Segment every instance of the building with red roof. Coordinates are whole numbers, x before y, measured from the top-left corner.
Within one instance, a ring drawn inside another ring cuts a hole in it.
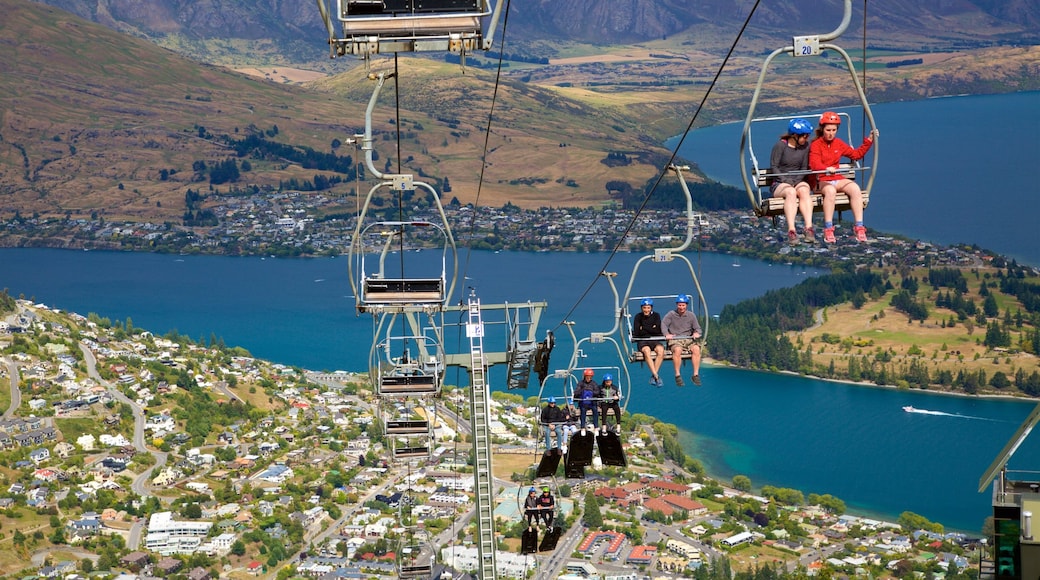
[[[707,508],[703,504],[688,497],[672,494],[663,495],[659,498],[678,510],[686,511],[690,516],[707,514]]]
[[[691,490],[688,486],[664,480],[652,480],[648,482],[648,486],[651,491],[655,491],[663,493],[668,493],[688,496]]]
[[[582,541],[576,550],[584,554],[590,553],[598,548],[602,542],[607,542],[607,546],[604,552],[604,558],[615,560],[620,558],[620,551],[627,541],[627,536],[619,532],[607,531],[592,532]]]
[[[660,498],[652,498],[645,501],[643,504],[644,509],[651,511],[657,511],[669,517],[673,515],[676,511],[672,506],[672,505]]]
[[[657,547],[648,545],[634,546],[624,563],[634,565],[650,565],[657,552]]]

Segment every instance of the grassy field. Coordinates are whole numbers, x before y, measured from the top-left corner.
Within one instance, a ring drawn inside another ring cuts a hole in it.
[[[932,375],[939,370],[949,370],[955,375],[962,370],[984,370],[989,377],[999,370],[1011,378],[1019,368],[1029,374],[1040,369],[1040,356],[1015,351],[1023,332],[1012,327],[1012,349],[992,350],[982,344],[986,331],[985,326],[973,322],[969,324],[959,321],[951,327],[944,324],[956,316],[951,310],[935,307],[936,291],[922,281],[916,298],[929,304],[929,316],[924,322],[910,322],[907,316],[891,307],[892,291],[878,300],[868,301],[860,310],[847,303],[825,308],[822,325],[804,331],[789,333],[790,338],[797,343],[812,345],[814,365],[826,367],[833,359],[838,370],[844,370],[850,355],[861,356],[888,352],[897,369],[915,359],[926,362]],[[1001,312],[994,320],[1003,320],[1005,310],[1015,313],[1022,305],[1012,296],[1006,296],[991,288]],[[965,296],[973,299],[980,307],[984,299],[978,294],[985,275],[996,271],[981,271],[979,280],[966,270],[969,291]],[[926,279],[928,270],[920,269],[912,273],[919,279]],[[832,344],[825,341],[825,335],[840,338],[840,342]],[[1031,331],[1031,327],[1025,324],[1024,331]],[[897,286],[898,276],[891,279]]]
[[[37,514],[34,510],[23,508],[16,508],[13,513],[18,517],[11,517],[6,514],[0,516],[0,562],[0,574],[10,574],[24,569],[30,566],[29,555],[35,549],[52,546],[47,538],[53,531],[49,524],[50,516]],[[15,530],[27,537],[24,545],[17,547],[14,543]],[[36,531],[42,532],[45,538],[38,540],[32,537]]]
[[[506,453],[495,453],[492,459],[493,475],[497,478],[508,480],[513,473],[526,473],[528,469],[538,463],[540,456],[536,456],[535,453],[518,454]]]
[[[735,572],[746,572],[752,570],[757,566],[762,566],[779,563],[791,558],[791,554],[768,546],[744,545],[746,546],[729,554],[731,561],[732,567]]]
[[[55,426],[60,430],[65,441],[74,442],[82,435],[90,433],[96,433],[99,421],[94,417],[85,417],[83,418],[54,418]]]

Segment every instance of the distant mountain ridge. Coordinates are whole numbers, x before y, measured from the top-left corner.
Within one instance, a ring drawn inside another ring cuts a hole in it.
[[[290,62],[319,60],[326,35],[314,2],[278,0],[47,0],[48,4],[121,32],[145,38],[208,62],[217,62],[255,50],[279,53]],[[528,0],[510,4],[508,42],[516,46],[537,46],[550,52],[556,43],[621,44],[658,40],[685,33],[708,46],[722,51],[721,37],[729,41],[754,4],[749,0]],[[868,44],[882,48],[906,48],[934,50],[1001,44],[1040,44],[1040,2],[1022,0],[874,0],[867,5]],[[786,36],[834,30],[842,11],[840,0],[781,1],[760,4],[749,28],[749,36]],[[854,18],[861,19],[864,1],[854,0]],[[220,41],[220,47],[206,44]]]

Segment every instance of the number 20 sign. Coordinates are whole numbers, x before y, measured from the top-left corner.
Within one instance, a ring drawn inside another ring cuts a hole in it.
[[[814,35],[810,36],[804,36],[794,37],[794,52],[793,56],[797,57],[804,56],[817,56],[820,52],[818,35]]]

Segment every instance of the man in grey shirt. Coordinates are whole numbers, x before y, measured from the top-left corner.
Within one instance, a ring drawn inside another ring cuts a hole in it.
[[[700,341],[702,331],[697,316],[688,311],[691,297],[685,294],[681,294],[676,297],[676,308],[666,314],[662,322],[662,330],[667,341],[667,345],[672,354],[672,359],[675,370],[675,381],[677,386],[683,386],[684,382],[680,374],[683,352],[689,352],[693,367],[693,373],[692,380],[695,385],[701,385],[699,374],[701,352]]]

